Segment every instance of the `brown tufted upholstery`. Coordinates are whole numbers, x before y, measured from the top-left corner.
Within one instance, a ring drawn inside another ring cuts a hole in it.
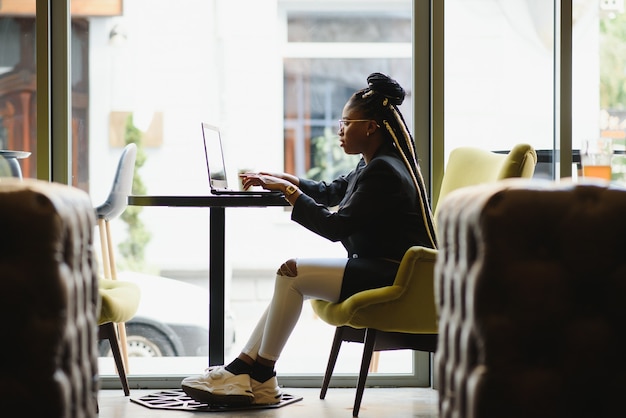
[[[86,193],[71,187],[32,179],[20,180],[1,178],[0,183],[0,314],[3,319],[3,333],[0,351],[0,388],[3,409],[16,411],[14,416],[71,417],[96,417],[97,373],[97,324],[98,284],[92,251],[92,242],[95,225],[95,215],[91,201]]]
[[[601,184],[574,185],[508,180],[502,184],[464,189],[450,195],[443,203],[439,218],[440,252],[435,271],[437,302],[440,314],[439,341],[436,363],[440,390],[440,417],[514,418],[519,417],[607,417],[620,410],[626,385],[626,190],[610,189]]]

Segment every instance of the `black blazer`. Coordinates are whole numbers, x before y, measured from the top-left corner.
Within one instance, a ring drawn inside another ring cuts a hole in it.
[[[409,247],[416,245],[432,247],[420,208],[419,196],[408,170],[393,146],[384,144],[367,165],[362,158],[352,172],[329,183],[300,179],[300,188],[304,194],[297,199],[292,212],[292,219],[313,232],[332,241],[341,241],[347,251],[349,259],[344,276],[342,288],[342,299],[362,290],[384,286],[393,283],[399,262]],[[335,212],[328,208],[338,206]]]

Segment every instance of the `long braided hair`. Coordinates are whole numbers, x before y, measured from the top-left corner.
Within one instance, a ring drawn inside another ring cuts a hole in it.
[[[421,212],[432,247],[437,248],[436,238],[432,212],[429,204],[424,181],[419,166],[414,140],[398,107],[404,101],[405,91],[396,81],[381,73],[372,73],[367,77],[368,87],[358,91],[351,97],[351,105],[363,112],[367,117],[375,120],[384,130],[385,136],[399,153],[411,175],[415,186],[419,194],[419,211]]]

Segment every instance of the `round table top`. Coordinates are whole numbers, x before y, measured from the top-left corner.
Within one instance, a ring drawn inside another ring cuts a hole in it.
[[[31,152],[22,151],[4,150],[0,150],[0,156],[7,158],[11,158],[22,159],[29,157],[31,154]]]

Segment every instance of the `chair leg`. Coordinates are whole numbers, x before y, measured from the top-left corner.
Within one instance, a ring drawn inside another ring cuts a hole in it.
[[[109,323],[101,324],[98,329],[99,333],[98,336],[99,340],[106,339],[109,341],[118,373],[126,397],[130,395],[130,390],[125,370],[124,363],[123,363],[114,323],[110,322]]]
[[[107,240],[107,233],[104,219],[98,219],[98,225],[100,240],[100,244],[102,255],[102,264],[104,272],[104,278],[111,279],[110,263]]]
[[[109,221],[102,219],[98,219],[98,224],[100,236],[102,255],[102,260],[105,277],[110,279],[117,280],[117,273],[113,245],[113,243]],[[123,361],[125,367],[125,371],[129,371],[129,358],[125,323],[118,323],[117,327]]]
[[[371,361],[376,339],[376,330],[368,328],[365,333],[364,348],[361,365],[359,376],[357,384],[357,388],[353,410],[353,417],[358,417],[361,403]]]
[[[344,328],[342,327],[337,327],[332,345],[330,354],[323,382],[320,393],[320,399],[324,399],[326,395],[327,391],[332,375],[338,356],[341,345],[343,341],[343,337],[342,339]]]
[[[380,353],[379,351],[375,351],[373,354],[371,364],[370,362],[369,371],[370,373],[374,373],[378,371],[379,360],[380,358]]]

